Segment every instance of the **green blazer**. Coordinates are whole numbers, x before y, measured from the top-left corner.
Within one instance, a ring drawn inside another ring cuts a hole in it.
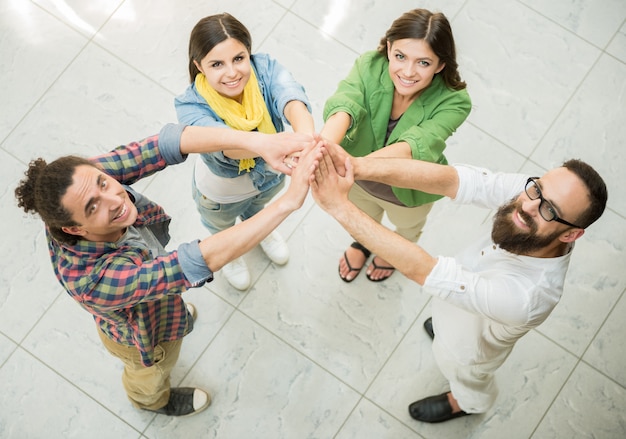
[[[457,91],[447,88],[440,76],[436,74],[432,83],[411,105],[401,117],[386,144],[384,143],[392,105],[394,86],[388,72],[389,61],[374,50],[360,56],[356,61],[348,76],[340,82],[335,93],[326,101],[323,114],[324,120],[338,112],[345,112],[351,116],[352,122],[341,144],[353,156],[365,156],[389,144],[406,142],[410,145],[413,159],[448,164],[443,152],[446,145],[445,141],[467,118],[471,109],[471,99],[465,89]],[[393,187],[392,189],[397,198],[407,206],[418,206],[435,201],[442,196],[428,194],[418,191]]]

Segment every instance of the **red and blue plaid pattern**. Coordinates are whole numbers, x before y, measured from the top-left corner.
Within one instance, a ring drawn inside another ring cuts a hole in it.
[[[146,250],[113,243],[95,242],[81,240],[75,245],[61,244],[47,233],[49,250],[53,267],[57,278],[72,298],[93,315],[97,324],[112,340],[125,345],[134,345],[141,352],[143,365],[150,366],[154,364],[154,348],[158,343],[179,339],[192,330],[193,322],[180,295],[191,286],[185,277],[179,264],[177,250],[155,258]],[[157,135],[119,148],[92,159],[102,167],[105,172],[124,184],[129,185],[166,167],[166,163],[159,153]],[[171,220],[159,205],[151,203],[138,209],[139,213],[135,226],[150,225]]]

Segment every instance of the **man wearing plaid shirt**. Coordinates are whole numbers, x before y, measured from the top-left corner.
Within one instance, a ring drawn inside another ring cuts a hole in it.
[[[273,230],[293,211],[300,207],[308,191],[308,180],[320,155],[312,136],[284,132],[269,151],[254,133],[170,124],[165,126],[158,135],[127,145],[88,160],[74,156],[62,157],[48,164],[41,158],[33,160],[16,190],[17,204],[27,212],[37,213],[45,223],[51,261],[57,278],[72,298],[93,315],[105,348],[125,364],[122,380],[129,399],[135,407],[172,416],[184,416],[197,413],[210,405],[210,394],[199,388],[170,388],[169,376],[178,358],[183,337],[192,330],[195,308],[184,303],[181,294],[189,288],[198,287],[213,279],[213,273],[227,263],[252,249]],[[190,153],[210,152],[226,148],[243,148],[262,156],[278,170],[293,175],[287,191],[259,214],[225,231],[204,239],[182,244],[175,251],[166,251],[170,218],[160,206],[135,191],[130,185],[171,165],[183,162]],[[299,166],[292,171],[285,162],[294,151],[302,151]]]

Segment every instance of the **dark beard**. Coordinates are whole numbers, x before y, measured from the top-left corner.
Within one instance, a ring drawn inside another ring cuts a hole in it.
[[[522,211],[520,206],[516,203],[516,198],[507,204],[500,207],[495,216],[491,236],[494,243],[498,245],[503,249],[515,254],[525,255],[548,246],[563,232],[555,232],[546,236],[537,235],[537,225],[529,215]],[[510,217],[511,213],[516,210],[519,212],[519,216],[526,222],[530,229],[528,232],[522,232],[515,225]]]

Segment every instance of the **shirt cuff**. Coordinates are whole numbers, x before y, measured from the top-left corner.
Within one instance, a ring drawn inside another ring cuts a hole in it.
[[[184,275],[193,287],[199,287],[213,280],[213,273],[207,266],[201,253],[199,246],[199,240],[181,244],[178,248],[178,258]]]
[[[456,196],[452,200],[457,203],[462,204],[466,204],[473,194],[472,194],[470,190],[473,186],[470,181],[476,172],[476,168],[461,164],[454,164],[453,166],[457,172],[459,181],[458,188]]]
[[[186,126],[182,124],[173,124],[171,123],[164,126],[159,133],[158,145],[160,153],[163,157],[168,165],[178,164],[184,162],[187,157],[182,155],[180,149],[181,135]]]
[[[432,294],[443,299],[447,298],[452,293],[466,293],[468,289],[468,281],[462,277],[460,268],[453,257],[447,257],[439,256],[435,266],[425,280],[424,286],[435,290]]]

